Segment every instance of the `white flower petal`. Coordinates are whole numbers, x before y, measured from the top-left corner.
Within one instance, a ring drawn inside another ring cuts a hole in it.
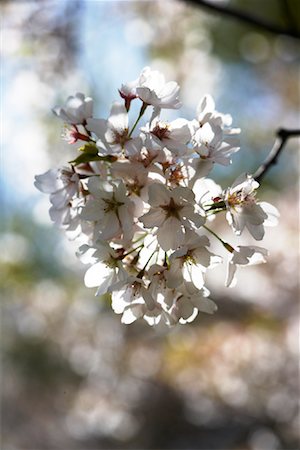
[[[119,102],[114,102],[111,108],[110,116],[108,119],[108,126],[117,132],[121,134],[123,134],[124,130],[129,128],[128,127],[128,114],[124,105],[125,104],[117,103]]]
[[[175,249],[184,242],[184,234],[182,229],[182,225],[180,221],[174,217],[169,217],[159,228],[157,234],[157,238],[160,245],[164,251],[171,249]]]
[[[102,262],[98,262],[90,267],[87,271],[84,278],[84,282],[87,288],[100,286],[101,282],[107,277],[111,275],[112,269],[108,267]]]
[[[267,216],[267,218],[264,222],[264,225],[267,226],[275,226],[278,224],[278,220],[280,216],[279,212],[276,207],[275,207],[269,203],[265,202],[260,202],[259,204]]]
[[[145,307],[144,304],[140,303],[135,303],[125,307],[121,321],[121,322],[125,324],[130,324],[132,323],[143,316],[145,311]]]
[[[226,287],[233,287],[236,285],[236,281],[235,274],[237,267],[236,265],[230,262],[229,263],[227,267],[227,274],[225,284]]]
[[[149,202],[151,206],[156,207],[162,205],[168,205],[170,201],[171,195],[170,191],[162,184],[158,183],[154,183],[149,186]]]

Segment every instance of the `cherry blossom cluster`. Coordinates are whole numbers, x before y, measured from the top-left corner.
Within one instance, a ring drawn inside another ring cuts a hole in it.
[[[113,312],[122,315],[122,322],[128,324],[141,317],[151,326],[163,322],[170,326],[192,322],[199,312],[213,313],[217,309],[205,284],[206,271],[223,262],[223,257],[210,251],[210,238],[219,241],[228,255],[226,286],[231,287],[236,283],[235,273],[238,267],[265,262],[268,250],[257,246],[232,246],[208,226],[216,215],[223,213],[234,233],[239,236],[246,228],[255,240],[263,239],[266,226],[276,224],[278,213],[274,207],[257,199],[256,195],[259,185],[250,174],[241,174],[228,189],[223,189],[207,176],[215,164],[228,166],[234,153],[239,150],[238,134],[240,130],[232,127],[232,117],[216,111],[212,97],[207,95],[199,101],[193,121],[180,118],[170,121],[163,120],[164,110],[176,110],[180,108],[179,85],[174,81],[167,82],[161,73],[146,66],[136,80],[122,85],[119,90],[119,101],[113,103],[108,118],[102,119],[93,117],[93,100],[80,93],[67,99],[65,106],[54,108],[53,113],[65,123],[63,138],[76,147],[76,157],[65,166],[51,170],[35,177],[35,185],[40,191],[50,194],[50,218],[60,227],[64,229],[68,237],[78,241],[78,255],[82,262],[90,265],[84,277],[85,286],[97,288],[96,295],[110,294]]]

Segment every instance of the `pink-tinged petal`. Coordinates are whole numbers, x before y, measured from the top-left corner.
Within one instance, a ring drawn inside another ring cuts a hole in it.
[[[200,312],[204,312],[208,314],[213,314],[218,309],[216,304],[210,299],[206,297],[204,297],[201,298],[201,300],[199,296],[196,302],[195,297],[197,296],[193,296],[192,298],[192,302],[193,302]]]
[[[245,224],[245,217],[241,214],[231,209],[231,211],[226,213],[226,219],[227,219],[229,224],[230,224],[237,235],[240,235],[243,230],[244,230]]]
[[[86,204],[81,213],[80,216],[82,219],[92,221],[98,221],[103,219],[104,215],[103,207],[103,203],[102,200],[96,200],[90,199]]]
[[[179,142],[180,141],[173,140],[173,138],[171,139],[165,139],[162,141],[164,146],[169,150],[170,150],[173,155],[176,156],[182,156],[186,154],[189,149],[188,149],[187,145]]]
[[[195,198],[194,194],[192,190],[186,187],[181,186],[177,186],[172,192],[172,197],[176,200],[180,201],[181,200],[185,200],[190,203],[194,203]]]
[[[138,96],[143,102],[148,104],[152,104],[154,98],[156,102],[158,99],[156,95],[147,87],[138,87],[136,90]]]
[[[67,192],[64,188],[50,195],[50,201],[55,208],[57,209],[61,209],[69,204],[70,200],[70,197]]]
[[[155,310],[156,304],[151,293],[150,293],[149,289],[142,287],[141,289],[141,293],[146,305],[149,312]]]
[[[171,98],[175,96],[179,93],[180,88],[176,81],[171,81],[166,83],[165,83],[159,92],[159,96],[162,98]]]
[[[112,269],[110,273],[110,274],[103,278],[96,292],[95,296],[100,296],[105,294],[110,291],[109,290],[110,286],[112,286],[118,279],[117,275]]]
[[[198,213],[194,212],[192,208],[185,207],[183,207],[179,214],[180,216],[185,218],[192,222],[197,228],[199,228],[203,225],[204,225],[206,219]]]
[[[280,216],[279,212],[276,207],[275,207],[269,203],[265,202],[260,202],[259,205],[263,210],[267,216],[267,220],[266,218],[264,224],[266,226],[275,226],[278,224],[278,220]]]
[[[149,212],[140,217],[139,220],[143,223],[146,228],[150,228],[158,226],[158,227],[162,225],[166,218],[166,213],[160,208],[151,208]]]
[[[248,222],[247,221],[246,226],[251,235],[257,240],[262,240],[264,236],[265,232],[264,227],[261,223],[261,225],[254,225]]]
[[[102,198],[109,199],[112,197],[111,191],[112,193],[113,188],[111,184],[105,181],[100,180],[99,176],[94,176],[89,178],[87,185],[89,191],[95,198],[100,199]]]
[[[81,245],[76,253],[76,255],[80,260],[83,264],[87,264],[94,263],[97,261],[94,255],[96,251],[96,249],[86,244],[82,245]]]
[[[165,273],[165,277],[167,281],[167,286],[172,289],[176,288],[182,284],[183,282],[182,267],[183,269],[182,264],[180,260],[178,259],[174,259],[176,260],[172,260],[170,267]]]
[[[192,163],[196,173],[195,174],[193,178],[193,180],[206,177],[212,169],[213,167],[213,161],[210,159],[204,159],[200,157],[201,158],[195,158],[195,159]],[[202,152],[198,153],[201,154],[201,153]]]
[[[199,101],[197,108],[197,113],[198,121],[200,118],[202,122],[204,118],[205,120],[208,113],[212,113],[215,109],[215,103],[211,95],[207,94]]]
[[[170,134],[171,138],[175,140],[186,144],[190,141],[192,132],[191,131],[191,125],[189,121],[185,119],[181,118],[177,118],[179,119],[176,119],[170,123],[171,128],[171,132]]]
[[[180,323],[191,322],[197,315],[198,310],[194,306],[189,300],[184,297],[181,297],[177,302],[177,315],[180,319],[181,317],[185,321]]]
[[[214,255],[210,252],[204,247],[197,247],[193,252],[193,256],[195,259],[197,264],[198,264],[204,268],[208,268],[210,266],[212,258]]]
[[[149,202],[151,206],[156,207],[162,205],[168,205],[170,201],[171,195],[170,191],[162,184],[158,183],[153,183],[149,188]]]
[[[88,117],[92,117],[93,113],[93,101],[90,97],[86,97],[88,98],[85,98],[85,117],[88,118]]]
[[[87,271],[84,278],[84,282],[87,288],[100,286],[104,279],[110,276],[112,272],[112,269],[108,267],[103,263],[102,262],[98,262],[90,267]]]
[[[213,140],[215,136],[213,129],[209,123],[205,123],[202,127],[198,129],[194,136],[194,141],[198,144],[202,144],[206,145],[211,143]]]
[[[157,308],[156,310],[152,312],[153,313],[147,312],[144,316],[144,320],[151,326],[158,325],[161,319],[162,315],[162,310],[161,310]]]
[[[125,307],[121,321],[123,324],[127,324],[127,325],[132,323],[143,316],[145,312],[145,305],[141,302],[136,302],[132,304],[126,307]]]
[[[245,221],[252,224],[253,225],[261,225],[266,220],[268,216],[267,215],[259,205],[255,204],[248,205],[246,205],[242,207],[242,213],[245,218]]]
[[[249,258],[253,255],[255,251],[254,247],[246,246],[238,246],[237,250],[235,250],[232,254],[231,262],[234,264],[240,265],[244,265],[248,264],[249,260]]]
[[[135,137],[137,138],[133,138],[125,142],[124,148],[125,150],[126,156],[134,156],[139,155],[143,145],[143,142],[141,138],[139,137]]]
[[[235,274],[237,267],[236,265],[230,262],[229,263],[227,267],[227,274],[225,284],[226,287],[234,287],[236,284],[236,279]]]
[[[185,264],[184,267],[183,272],[183,276],[186,281],[191,282],[193,283],[196,288],[201,289],[204,285],[204,281],[203,272],[199,266],[195,264]]]
[[[101,239],[108,240],[118,236],[121,235],[122,231],[120,224],[120,222],[115,212],[111,211],[112,212],[105,213],[100,225],[101,227]]]
[[[118,208],[118,215],[121,225],[123,232],[123,237],[125,241],[128,241],[132,239],[134,231],[133,226],[134,226],[133,221],[133,216],[128,208],[128,203],[127,205],[123,205]]]
[[[57,169],[51,169],[49,170],[43,174],[35,176],[35,180],[34,184],[37,189],[44,193],[52,193],[63,187],[62,181],[61,180],[59,176],[60,171]]]
[[[123,313],[124,309],[129,305],[128,301],[125,301],[125,298],[126,288],[121,289],[118,287],[117,289],[112,292],[112,305],[111,305],[113,310],[116,314],[120,314]]]
[[[158,241],[163,250],[166,251],[170,249],[175,249],[184,242],[184,234],[182,229],[182,225],[180,221],[174,217],[169,217],[159,228],[157,234]]]
[[[98,138],[103,139],[107,128],[107,120],[103,119],[95,119],[89,118],[91,119],[87,119],[87,123],[86,128],[90,131],[94,133]]]
[[[50,207],[49,211],[49,215],[52,221],[59,226],[66,225],[70,224],[71,218],[71,212],[69,207],[67,207],[60,209],[59,210],[53,207]]]
[[[108,119],[108,127],[111,128],[121,134],[123,133],[125,129],[128,129],[128,114],[124,104],[116,102],[114,102],[111,109],[110,113],[110,117]]]
[[[116,187],[115,191],[114,196],[117,202],[123,203],[128,202],[126,194],[127,194],[126,187],[122,180],[121,182],[116,182]]]
[[[266,262],[266,259],[269,253],[267,249],[261,247],[253,246],[252,247],[255,252],[250,258],[249,264],[252,265],[254,265],[264,263]]]
[[[188,230],[186,234],[186,244],[188,247],[189,248],[197,249],[198,248],[206,247],[210,246],[210,241],[208,237],[204,235],[199,235],[193,231],[192,230]]]

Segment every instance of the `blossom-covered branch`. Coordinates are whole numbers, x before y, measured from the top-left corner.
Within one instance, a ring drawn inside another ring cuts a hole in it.
[[[251,15],[235,8],[228,6],[224,6],[221,4],[216,2],[212,2],[205,0],[189,0],[189,1],[214,13],[215,12],[223,15],[243,22],[253,26],[259,28],[264,31],[279,35],[285,35],[296,39],[300,39],[300,32],[292,26],[288,28],[284,28],[275,24],[265,20],[260,17]]]
[[[72,145],[80,141],[79,154],[66,165],[36,176],[35,185],[40,191],[50,194],[50,218],[72,238],[78,242],[78,257],[89,266],[84,279],[86,286],[96,288],[96,295],[110,294],[113,312],[122,315],[122,322],[128,324],[142,317],[150,325],[163,323],[169,326],[191,322],[199,312],[213,313],[217,308],[206,285],[206,272],[223,263],[223,255],[219,255],[218,243],[228,262],[225,286],[232,287],[236,281],[236,272],[239,267],[266,262],[267,250],[255,245],[238,245],[225,241],[211,225],[216,214],[223,213],[236,238],[247,230],[254,240],[263,240],[266,226],[277,224],[278,213],[275,207],[256,198],[259,183],[249,174],[241,174],[230,187],[223,189],[207,176],[217,163],[225,168],[231,164],[232,158],[239,149],[239,128],[233,128],[231,115],[217,112],[212,96],[207,95],[199,101],[193,119],[178,118],[169,122],[162,117],[166,109],[177,110],[182,106],[179,97],[180,86],[174,81],[167,82],[161,73],[145,67],[136,80],[125,83],[117,90],[122,100],[113,102],[108,118],[95,118],[93,114],[93,100],[80,93],[67,99],[65,106],[53,108],[54,113],[65,123],[64,138]],[[138,103],[138,115],[132,115],[131,102]]]
[[[285,145],[289,138],[296,137],[300,136],[300,129],[294,129],[290,130],[286,129],[279,129],[276,134],[277,138],[274,145],[265,161],[261,165],[257,170],[253,176],[256,181],[260,182],[270,168],[277,163],[279,156],[283,149],[284,149]]]

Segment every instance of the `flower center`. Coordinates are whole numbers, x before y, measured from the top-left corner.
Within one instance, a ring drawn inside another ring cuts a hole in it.
[[[151,133],[161,140],[170,138],[169,137],[170,131],[170,127],[168,124],[164,123],[159,123],[152,129]]]
[[[184,257],[184,263],[186,263],[190,265],[192,265],[196,264],[196,261],[193,255],[191,250],[189,251],[188,251],[186,255]]]
[[[230,207],[233,207],[245,204],[252,204],[256,202],[255,195],[257,193],[253,192],[246,195],[245,195],[243,191],[241,190],[227,195],[227,202]]]
[[[120,144],[122,148],[123,148],[126,142],[131,139],[128,135],[128,130],[127,128],[123,130],[121,131],[123,132],[119,133],[115,132],[114,137],[114,144]]]
[[[182,168],[178,165],[176,166],[171,168],[169,178],[170,183],[175,183],[173,184],[179,185],[181,181],[185,179],[185,177],[182,172]]]
[[[117,212],[118,208],[123,205],[125,204],[121,202],[116,201],[113,197],[113,199],[103,199],[106,205],[106,206],[104,209],[105,213],[110,212],[112,211]]]
[[[178,212],[184,207],[181,205],[176,204],[173,198],[171,196],[170,203],[167,205],[162,205],[160,206],[163,210],[167,212],[167,218],[172,216],[177,218],[179,221],[180,219]]]
[[[114,268],[118,267],[118,262],[115,258],[111,257],[109,259],[105,261],[105,265],[110,268],[114,269]]]

